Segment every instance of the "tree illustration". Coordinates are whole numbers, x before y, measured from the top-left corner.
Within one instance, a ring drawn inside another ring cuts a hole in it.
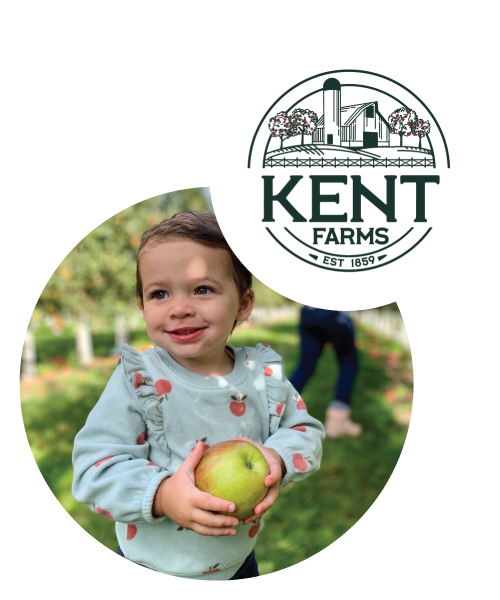
[[[403,137],[412,135],[414,127],[418,119],[416,112],[405,107],[400,107],[391,113],[388,119],[390,134],[398,134],[400,137],[400,146],[402,146]]]
[[[431,129],[429,121],[423,121],[422,119],[418,119],[415,124],[413,131],[413,135],[419,135],[419,149],[421,149],[421,142],[423,137],[428,135]]]
[[[285,112],[279,112],[277,115],[269,119],[268,127],[271,133],[272,137],[279,137],[281,141],[280,149],[284,148],[283,147],[283,140],[290,138],[290,129],[292,125],[292,119],[289,115],[288,117]]]
[[[316,113],[307,109],[302,109],[298,108],[293,110],[291,114],[292,120],[292,129],[293,135],[297,135],[301,134],[301,145],[304,145],[304,135],[312,135],[317,126],[318,121],[318,117]]]

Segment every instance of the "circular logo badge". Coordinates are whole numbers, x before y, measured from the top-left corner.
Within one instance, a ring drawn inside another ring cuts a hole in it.
[[[331,310],[364,310],[396,302],[413,294],[435,279],[453,260],[468,237],[478,211],[482,184],[481,151],[472,119],[455,91],[439,73],[414,55],[388,44],[366,39],[340,38],[315,41],[295,47],[272,59],[250,76],[231,99],[221,118],[212,143],[209,182],[215,214],[226,239],[237,256],[254,275],[273,290],[297,302]]]

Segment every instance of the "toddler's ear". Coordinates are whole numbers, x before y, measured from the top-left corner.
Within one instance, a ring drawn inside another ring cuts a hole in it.
[[[237,314],[235,318],[238,321],[245,321],[250,315],[253,309],[255,299],[255,295],[252,290],[248,290],[240,302],[240,306]]]

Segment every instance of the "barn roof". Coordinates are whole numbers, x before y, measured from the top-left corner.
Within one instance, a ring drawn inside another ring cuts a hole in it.
[[[376,103],[373,102],[367,102],[369,103],[357,104],[344,107],[341,107],[341,122],[343,126],[347,126],[351,124],[359,115],[365,108]]]
[[[358,104],[347,106],[341,107],[341,126],[349,126],[359,115],[365,108],[371,105],[374,105],[378,113],[378,107],[376,102],[368,102],[366,103]],[[317,127],[324,127],[324,116],[322,115],[318,121]],[[382,118],[387,125],[386,120]]]

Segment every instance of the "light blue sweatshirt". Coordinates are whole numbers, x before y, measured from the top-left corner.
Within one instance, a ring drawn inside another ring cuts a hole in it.
[[[152,504],[157,488],[163,479],[174,474],[200,439],[209,446],[236,437],[247,437],[277,452],[286,464],[286,474],[280,485],[302,480],[320,467],[324,426],[308,414],[303,401],[282,374],[281,358],[269,347],[259,344],[255,347],[230,348],[235,354],[234,370],[227,376],[205,377],[186,370],[161,348],[155,348],[139,353],[129,346],[122,346],[121,358],[100,399],[91,412],[84,427],[76,436],[73,454],[74,477],[72,490],[75,498],[106,518],[115,521],[118,542],[126,558],[163,573],[197,579],[231,579],[255,546],[259,525],[238,523],[235,536],[204,536],[182,528],[166,516],[155,518],[152,513]]]

